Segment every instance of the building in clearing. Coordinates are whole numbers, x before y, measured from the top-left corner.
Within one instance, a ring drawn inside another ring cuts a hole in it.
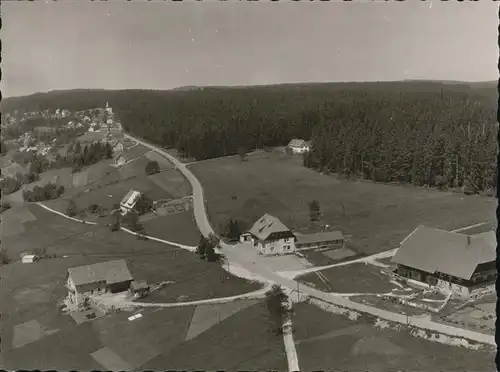
[[[341,231],[327,231],[323,232],[309,234],[301,234],[297,233],[295,234],[296,238],[295,245],[297,251],[306,250],[325,250],[342,248],[345,244],[345,240],[343,235]]]
[[[121,153],[120,153],[116,155],[113,162],[115,166],[119,167],[124,165],[127,161],[126,157]]]
[[[293,139],[289,142],[288,146],[292,151],[295,154],[302,154],[302,153],[310,151],[310,146],[309,142],[301,139]]]
[[[24,263],[35,263],[38,259],[38,257],[34,254],[30,254],[24,253],[22,254],[21,255],[21,262]]]
[[[120,208],[122,215],[124,215],[133,209],[142,194],[139,192],[131,189],[125,196],[120,203]]]
[[[265,214],[257,220],[249,231],[240,235],[240,242],[249,244],[261,254],[266,255],[278,255],[294,253],[295,251],[295,236],[292,231],[288,228],[277,218],[268,214]]]
[[[128,291],[133,278],[124,259],[110,261],[70,268],[68,270],[67,285],[70,302],[77,305],[82,305],[87,297],[93,294],[102,294],[108,292],[114,293]]]
[[[474,297],[479,292],[495,282],[496,276],[496,239],[495,230],[473,236],[426,227],[420,225],[406,238],[402,241],[399,249],[392,259],[397,266],[396,272],[401,276],[421,282],[437,288],[445,292],[453,292],[462,297]]]
[[[112,140],[110,143],[112,147],[113,151],[113,154],[117,154],[123,152],[124,148],[122,141],[118,140]]]

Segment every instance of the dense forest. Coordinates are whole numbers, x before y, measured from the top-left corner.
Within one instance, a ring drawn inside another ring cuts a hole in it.
[[[465,186],[475,191],[496,188],[497,122],[496,118],[497,90],[495,85],[472,87],[466,84],[450,84],[414,81],[410,82],[301,84],[229,88],[205,88],[165,91],[86,91],[82,90],[50,93],[7,99],[1,103],[5,111],[62,108],[80,110],[103,106],[108,100],[127,131],[162,146],[175,148],[185,155],[199,160],[234,154],[242,148],[253,149],[287,144],[291,138],[311,139],[313,144],[311,153],[304,157],[304,164],[315,169],[386,182],[396,181],[431,186]]]

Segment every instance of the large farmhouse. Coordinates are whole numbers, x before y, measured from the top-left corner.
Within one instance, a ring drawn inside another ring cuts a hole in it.
[[[68,269],[67,286],[69,293],[69,300],[76,305],[80,305],[84,303],[85,298],[93,294],[101,294],[107,292],[115,293],[129,290],[130,284],[133,278],[124,260],[120,259],[106,262],[70,268]]]
[[[392,260],[397,266],[397,273],[404,277],[422,282],[445,291],[452,291],[464,297],[474,296],[475,293],[494,283],[496,276],[496,237],[494,231],[470,236],[427,227],[419,226],[404,240]]]
[[[242,242],[251,244],[258,252],[264,255],[273,255],[295,253],[295,236],[291,230],[289,229],[277,218],[268,214],[264,214],[260,219],[256,221],[250,230],[240,236],[240,241]]]

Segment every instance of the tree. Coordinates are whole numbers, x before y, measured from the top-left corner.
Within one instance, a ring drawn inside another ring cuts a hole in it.
[[[200,236],[200,240],[198,244],[196,249],[196,253],[200,256],[201,259],[205,259],[206,257],[207,248],[209,244],[208,240],[202,235]]]
[[[111,231],[115,232],[120,230],[121,224],[121,215],[119,210],[116,209],[112,211],[111,217],[111,221],[112,221],[110,225],[111,229]]]
[[[138,228],[139,221],[139,217],[138,213],[133,210],[127,213],[124,218],[124,221],[127,227],[131,230],[135,232]]]
[[[2,247],[1,249],[0,247],[0,266],[8,264],[12,261],[11,260],[8,255],[6,249]]]
[[[266,292],[266,305],[269,315],[269,316],[274,328],[274,331],[278,334],[283,334],[283,324],[291,314],[288,305],[289,297],[283,291],[280,285],[274,284],[270,290]]]
[[[113,156],[113,148],[109,142],[106,142],[105,147],[105,156],[107,159],[111,159]]]
[[[241,226],[239,221],[230,219],[227,223],[225,229],[225,236],[231,241],[238,240],[242,232]]]
[[[3,140],[0,140],[0,154],[3,155],[7,153],[7,148]]]
[[[213,247],[211,248],[219,247],[220,240],[221,239],[214,234],[215,233],[209,233],[208,238],[209,245]]]
[[[146,165],[145,170],[148,175],[151,175],[159,172],[160,170],[159,163],[156,161],[149,161]]]
[[[218,260],[218,255],[215,251],[214,247],[212,244],[208,244],[206,247],[206,257],[207,261],[212,262],[214,262]]]
[[[78,212],[78,208],[74,200],[72,198],[68,203],[66,213],[68,216],[72,217],[76,216]]]
[[[143,215],[148,212],[152,210],[153,206],[153,201],[148,197],[144,194],[141,194],[134,207],[135,211],[140,215]]]
[[[318,201],[316,200],[314,200],[309,203],[309,209],[310,219],[313,223],[314,222],[319,220],[320,212],[320,205]]]
[[[246,148],[244,147],[239,147],[238,150],[238,154],[242,162],[247,160],[247,152],[248,152]]]

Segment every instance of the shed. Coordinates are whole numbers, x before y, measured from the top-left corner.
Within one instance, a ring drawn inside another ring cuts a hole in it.
[[[336,245],[343,245],[344,241],[344,237],[341,231],[330,231],[326,232],[322,232],[310,234],[295,234],[297,239],[295,244],[297,249],[318,248],[326,247]]]
[[[22,254],[21,261],[23,263],[33,263],[37,261],[37,256],[33,254],[24,254],[23,256]]]

